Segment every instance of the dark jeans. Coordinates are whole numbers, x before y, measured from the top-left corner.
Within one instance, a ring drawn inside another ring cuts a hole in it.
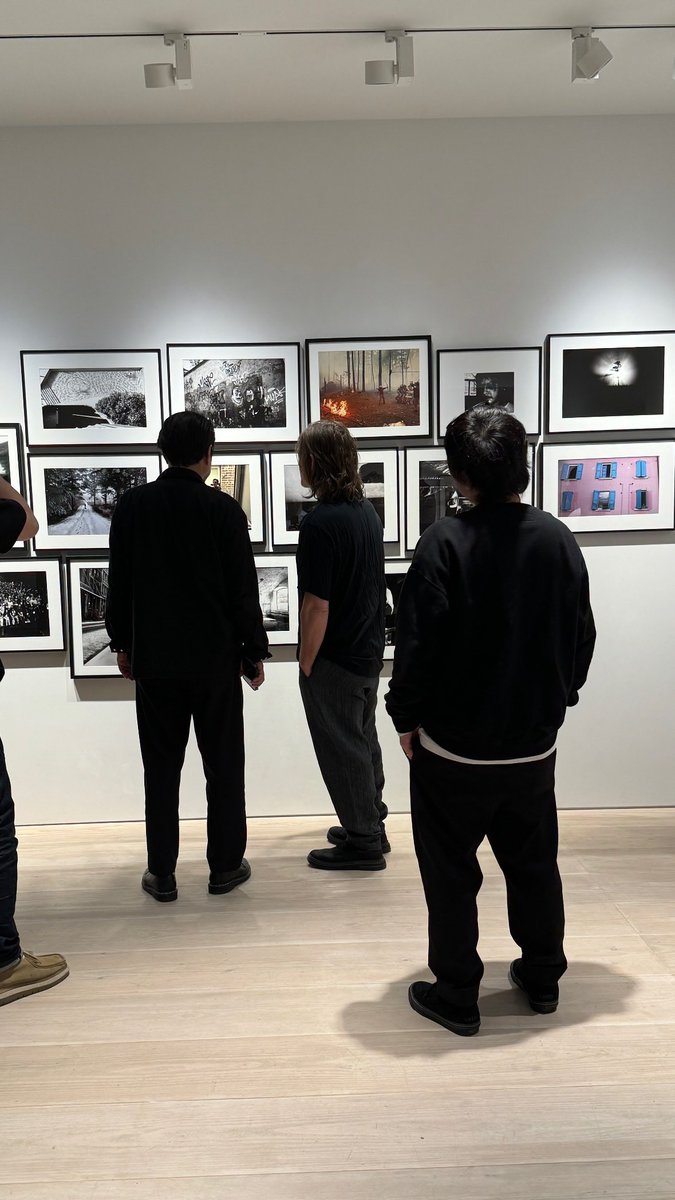
[[[0,741],[0,970],[18,959],[21,953],[18,932],[14,919],[17,891],[17,843],[14,819],[14,807],[2,743]]]
[[[415,846],[429,913],[429,965],[438,982],[438,993],[451,1003],[469,1006],[476,1002],[484,967],[477,951],[478,923],[476,899],[483,879],[476,853],[485,836],[488,840],[506,880],[510,933],[522,952],[521,976],[527,985],[544,990],[557,982],[568,965],[563,951],[564,911],[561,881],[557,865],[558,829],[555,795],[555,753],[535,763],[505,766],[474,766],[456,763],[426,751],[417,742],[411,764],[411,809]]]
[[[377,734],[375,718],[379,677],[369,678],[360,677],[318,656],[309,679],[300,670],[300,689],[310,733],[321,773],[340,823],[346,830],[349,842],[356,848],[368,851],[380,849],[380,837],[388,810],[382,799],[384,780],[382,756]]]
[[[207,859],[211,871],[224,872],[239,868],[246,848],[246,829],[244,771],[243,708],[241,683],[237,669],[221,678],[197,680],[137,680],[136,705],[141,751],[144,767],[146,826],[149,871],[161,876],[175,872],[179,846],[179,790],[181,773],[192,719],[206,779],[207,815]]]

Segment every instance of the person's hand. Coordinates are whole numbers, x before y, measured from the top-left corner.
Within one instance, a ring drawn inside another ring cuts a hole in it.
[[[399,739],[402,750],[408,759],[411,760],[413,756],[414,748],[414,743],[418,736],[419,728],[418,726],[414,731],[400,735]]]
[[[133,680],[133,677],[130,660],[128,654],[124,652],[117,652],[117,666],[122,676],[126,679]]]
[[[302,656],[299,661],[299,666],[300,670],[305,677],[308,678],[311,676],[314,663],[302,659]]]
[[[246,681],[252,689],[256,691],[261,687],[265,680],[265,675],[263,662],[260,661],[255,664],[256,672],[252,678],[246,677]],[[241,673],[243,677],[243,669]]]

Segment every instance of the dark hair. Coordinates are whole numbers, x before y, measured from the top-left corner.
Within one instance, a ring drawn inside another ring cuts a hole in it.
[[[530,476],[527,461],[527,444],[524,426],[511,414],[499,409],[479,406],[458,416],[447,427],[444,442],[450,472],[456,478],[461,475],[478,492],[483,502],[502,502],[514,494],[521,495],[527,488]]]
[[[215,433],[213,425],[209,419],[200,413],[184,411],[170,415],[163,424],[158,437],[158,445],[162,454],[170,466],[190,466],[202,460],[215,443]]]
[[[359,473],[358,454],[356,442],[346,427],[338,422],[329,420],[321,420],[310,425],[301,433],[296,446],[301,474],[315,497],[322,501],[362,501],[364,497],[363,485]]]

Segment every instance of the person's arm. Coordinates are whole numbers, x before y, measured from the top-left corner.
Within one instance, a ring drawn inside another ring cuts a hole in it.
[[[590,594],[588,574],[584,563],[580,592],[577,625],[577,634],[574,673],[573,680],[567,702],[570,707],[576,705],[579,700],[579,691],[586,681],[593,655],[596,639],[596,630],[590,602]]]
[[[10,501],[22,508],[24,516],[24,521],[18,532],[13,537],[10,544],[2,548],[2,552],[9,550],[16,541],[27,541],[34,537],[38,531],[39,527],[38,521],[24,497],[15,489],[0,475],[0,501]],[[6,531],[11,535],[11,530]],[[6,536],[3,540],[7,540]]]
[[[428,707],[430,693],[438,684],[438,663],[440,646],[446,647],[451,625],[447,590],[429,582],[413,562],[404,582],[398,604],[394,661],[389,688],[385,696],[385,706],[399,735],[402,748],[407,757],[411,756],[413,739],[423,720],[423,713]]]
[[[305,593],[300,614],[300,648],[299,663],[300,669],[306,677],[310,676],[317,656],[324,639],[328,622],[329,612],[329,602],[310,593]]]
[[[131,520],[128,511],[127,494],[121,496],[112,517],[109,542],[109,562],[108,593],[106,607],[106,627],[110,640],[111,650],[117,654],[118,669],[125,678],[131,679],[131,656],[133,623],[132,608],[132,539]]]
[[[235,501],[226,507],[227,535],[223,543],[223,566],[228,582],[228,611],[237,639],[240,643],[242,656],[253,661],[259,669],[252,683],[256,690],[264,680],[263,660],[269,658],[269,643],[265,632],[260,604],[257,573],[245,514]]]

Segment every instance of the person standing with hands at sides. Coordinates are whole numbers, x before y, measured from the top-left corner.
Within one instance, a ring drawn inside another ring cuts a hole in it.
[[[37,956],[22,950],[15,919],[18,871],[18,863],[14,805],[2,742],[0,742],[0,1007],[47,989],[58,984],[68,976],[69,970],[66,961],[61,955],[53,954]],[[11,550],[16,541],[26,542],[38,532],[38,523],[26,501],[4,478],[0,476],[0,553],[4,554]],[[4,669],[0,662],[0,680],[4,675]]]
[[[242,673],[256,691],[264,681],[263,660],[270,655],[259,600],[256,570],[244,512],[232,497],[204,484],[210,473],[215,436],[212,423],[200,413],[180,412],[165,420],[158,439],[159,449],[169,465],[158,480],[123,493],[113,516],[110,535],[109,586],[106,625],[122,676],[136,679],[136,707],[144,776],[148,868],[142,878],[142,888],[160,902],[177,900],[176,869],[179,845],[179,795],[180,779],[192,719],[206,779],[209,893],[225,894],[251,877],[250,867],[244,856],[246,837]]]
[[[382,799],[384,775],[375,719],[378,686],[384,647],[385,592],[383,527],[372,505],[365,497],[360,477],[356,444],[347,427],[329,420],[315,422],[301,434],[297,446],[301,480],[318,502],[301,522],[297,555],[300,600],[299,675],[301,696],[319,768],[341,825],[329,828],[327,836],[334,848],[313,849],[307,857],[310,867],[327,870],[380,870],[387,867],[383,854],[389,852],[384,823],[388,810]]]
[[[400,597],[393,674],[385,703],[410,763],[411,810],[415,846],[429,913],[429,965],[436,982],[415,981],[409,989],[409,1003],[419,1014],[462,1036],[479,1032],[478,993],[484,967],[478,954],[477,895],[483,880],[476,852],[486,836],[506,879],[510,932],[522,955],[510,967],[510,982],[523,991],[536,1013],[554,1013],[559,1001],[559,980],[565,971],[563,891],[557,864],[558,833],[555,794],[556,737],[569,706],[577,704],[592,658],[596,637],[586,567],[574,537],[558,519],[520,501],[529,481],[525,429],[513,415],[481,407],[458,416],[446,429],[445,446],[450,473],[474,507],[460,516],[445,518],[426,530],[419,542]]]

